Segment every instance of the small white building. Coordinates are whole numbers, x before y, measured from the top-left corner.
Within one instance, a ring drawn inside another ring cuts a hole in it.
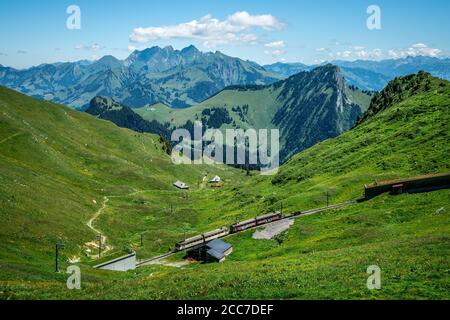
[[[213,183],[219,183],[221,182],[221,178],[218,176],[216,176],[208,182]]]
[[[189,188],[189,186],[185,183],[180,181],[176,181],[173,185],[179,189],[184,190],[188,190]]]

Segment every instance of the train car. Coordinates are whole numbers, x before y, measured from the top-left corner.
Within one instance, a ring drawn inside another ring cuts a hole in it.
[[[219,238],[220,238],[229,234],[229,232],[228,228],[224,227],[221,228],[204,234],[203,235],[206,242]]]
[[[180,251],[181,250],[198,245],[203,243],[204,241],[203,235],[197,235],[199,236],[192,237],[176,243],[176,250]]]
[[[231,233],[235,233],[243,231],[257,226],[262,225],[276,221],[282,219],[282,215],[279,211],[274,213],[270,213],[265,215],[259,216],[255,218],[240,222],[231,225],[230,230]]]
[[[275,213],[271,213],[257,217],[256,219],[256,223],[257,225],[261,225],[273,222],[282,219],[282,214],[279,212],[273,212]]]
[[[223,228],[208,232],[204,234],[189,238],[184,240],[177,243],[176,244],[176,250],[180,251],[183,250],[191,248],[205,243],[215,239],[220,238],[229,234],[229,230],[227,228],[223,227]]]
[[[254,218],[248,220],[236,223],[231,225],[230,230],[231,233],[236,233],[256,226],[256,219]]]

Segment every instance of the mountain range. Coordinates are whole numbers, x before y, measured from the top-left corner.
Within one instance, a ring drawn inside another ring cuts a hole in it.
[[[65,104],[78,109],[85,109],[89,104],[90,100],[96,96],[109,96],[126,105],[136,107],[140,107],[158,102],[165,103],[175,108],[181,108],[188,107],[202,101],[227,86],[241,84],[269,84],[281,79],[280,75],[266,71],[264,68],[253,62],[227,56],[218,51],[202,53],[193,45],[178,51],[169,46],[164,48],[154,47],[139,51],[134,51],[126,60],[119,60],[112,56],[105,56],[96,61],[84,61],[38,65],[29,69],[21,70],[5,67],[0,67],[0,84],[37,98]]]
[[[339,68],[330,64],[318,67],[310,71],[305,71],[270,85],[252,85],[227,87],[212,97],[190,108],[176,109],[160,103],[140,108],[132,109],[106,97],[97,97],[91,101],[91,107],[86,111],[103,119],[111,120],[118,125],[142,132],[159,133],[169,140],[171,131],[177,128],[185,128],[192,129],[194,121],[201,121],[205,129],[220,129],[224,132],[227,128],[252,129],[268,129],[275,128],[280,130],[280,160],[285,161],[292,155],[322,141],[339,135],[352,127],[368,108],[371,96],[356,89],[348,86]],[[135,117],[141,117],[138,121]]]
[[[45,64],[22,70],[0,65],[0,84],[39,99],[49,100],[83,110],[89,107],[90,101],[97,96],[110,97],[122,104],[134,108],[142,107],[158,103],[162,103],[174,108],[186,108],[200,103],[228,86],[235,85],[268,85],[303,71],[309,71],[319,66],[296,63],[279,63],[262,66],[254,62],[228,56],[220,52],[202,52],[192,45],[181,50],[175,50],[171,45],[163,48],[154,47],[132,52],[125,60],[119,60],[112,56],[105,56],[98,60]],[[437,77],[450,80],[450,59],[441,59],[429,57],[408,57],[403,59],[374,61],[359,60],[355,61],[333,61],[332,64],[339,66],[347,83],[366,91],[380,91],[391,79],[424,70]]]
[[[366,60],[347,61],[341,60],[330,61],[330,63],[340,67],[344,76],[349,84],[357,87],[363,90],[380,91],[394,78],[416,73],[422,70],[442,79],[450,80],[450,58],[441,59],[436,57],[416,56],[409,56],[409,57],[398,59],[390,59],[378,61]],[[286,77],[293,75],[301,71],[310,70],[315,67],[299,63],[275,63],[275,64],[263,66],[266,70],[281,74]]]

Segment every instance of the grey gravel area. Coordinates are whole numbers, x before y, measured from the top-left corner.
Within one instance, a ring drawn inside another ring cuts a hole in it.
[[[274,222],[266,226],[263,230],[257,231],[252,235],[253,239],[265,239],[267,240],[272,239],[279,234],[290,228],[290,226],[294,224],[294,220],[292,219],[287,219],[275,222]]]

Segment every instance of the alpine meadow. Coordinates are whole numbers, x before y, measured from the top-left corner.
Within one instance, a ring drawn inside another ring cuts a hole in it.
[[[199,300],[228,301],[274,301],[266,305],[278,309],[277,300],[449,300],[450,284],[450,46],[446,38],[450,25],[432,5],[411,1],[411,14],[423,14],[423,21],[405,31],[403,17],[391,22],[393,14],[401,17],[402,7],[381,0],[379,6],[366,8],[364,1],[339,5],[322,0],[315,4],[280,1],[278,6],[265,0],[257,3],[231,1],[227,4],[185,3],[175,0],[153,7],[141,0],[132,5],[122,1],[112,4],[107,16],[100,1],[83,1],[69,7],[20,1],[44,16],[27,35],[15,19],[18,3],[0,4],[1,28],[9,30],[0,53],[0,300],[165,300],[186,301],[186,307]],[[349,20],[336,20],[327,13],[319,19],[319,6],[331,6]],[[263,172],[264,157],[280,160],[274,172]],[[206,151],[225,160],[218,161],[208,158]],[[278,133],[271,140],[263,134],[267,131]],[[28,45],[34,39],[41,39],[38,47]],[[200,138],[194,132],[197,124],[202,129]],[[230,140],[222,141],[231,131],[236,135]],[[175,157],[189,160],[180,165]],[[443,30],[433,28],[441,22]]]

